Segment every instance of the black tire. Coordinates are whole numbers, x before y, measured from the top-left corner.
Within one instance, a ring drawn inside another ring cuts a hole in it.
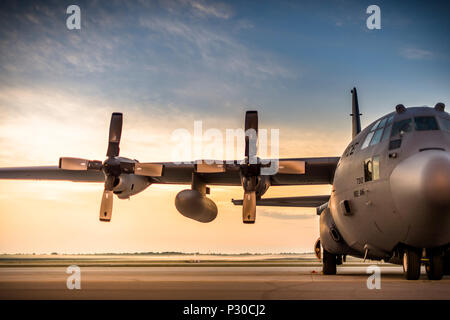
[[[419,249],[410,248],[406,249],[405,248],[403,259],[403,268],[406,280],[418,280],[420,276],[420,272],[422,252],[423,251]]]
[[[336,273],[336,269],[337,261],[336,255],[333,254],[329,252],[324,249],[323,252],[323,260],[322,258],[323,266],[323,274],[326,275],[335,275]]]
[[[447,250],[444,256],[444,274],[446,275],[450,275],[450,252]]]
[[[430,251],[429,254],[427,252],[427,257],[429,261],[426,266],[426,272],[429,280],[441,280],[444,274],[444,257],[441,251]]]

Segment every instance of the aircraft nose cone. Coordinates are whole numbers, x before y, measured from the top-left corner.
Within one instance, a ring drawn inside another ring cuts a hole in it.
[[[423,188],[425,199],[431,206],[440,207],[446,207],[450,206],[450,161],[448,153],[443,153],[447,156],[442,155],[430,158],[427,162],[424,169],[424,175]]]
[[[391,191],[398,209],[402,210],[416,205],[416,209],[421,208],[429,210],[436,210],[450,208],[450,153],[436,150],[428,150],[416,154],[406,159],[397,165],[393,171],[390,178]]]
[[[445,151],[429,150],[415,154],[399,163],[393,171],[390,177],[390,184],[392,197],[397,211],[408,226],[409,230],[407,236],[403,242],[409,245],[420,247],[432,247],[442,245],[450,241],[450,235],[448,231],[450,227],[450,153]]]

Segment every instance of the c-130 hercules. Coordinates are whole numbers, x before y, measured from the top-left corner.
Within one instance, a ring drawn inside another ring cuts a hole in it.
[[[419,278],[421,262],[425,264],[428,278],[436,280],[449,273],[450,215],[450,117],[443,103],[438,103],[433,107],[406,107],[397,104],[395,111],[380,118],[361,131],[357,92],[354,87],[352,91],[352,119],[353,139],[341,157],[279,159],[279,168],[277,174],[263,175],[261,169],[268,164],[257,157],[256,139],[246,134],[245,143],[245,159],[223,163],[199,161],[177,164],[170,162],[143,163],[119,156],[119,146],[122,128],[122,113],[113,113],[111,118],[107,159],[103,161],[60,157],[59,166],[7,168],[0,168],[0,179],[66,180],[81,182],[101,182],[105,184],[100,211],[100,221],[111,221],[113,194],[124,200],[142,191],[153,183],[170,184],[190,184],[191,188],[178,193],[175,199],[175,206],[182,215],[201,222],[210,222],[216,218],[218,210],[214,202],[206,196],[210,191],[208,185],[242,186],[244,190],[243,200],[232,200],[235,205],[243,205],[243,223],[255,223],[256,206],[315,207],[320,218],[320,237],[315,246],[316,256],[323,261],[323,274],[336,274],[336,266],[344,262],[347,255],[385,261],[403,265],[406,278],[412,280]],[[332,184],[331,195],[273,198],[261,198],[270,186],[297,185]],[[258,130],[258,117],[256,111],[246,111],[245,130]]]

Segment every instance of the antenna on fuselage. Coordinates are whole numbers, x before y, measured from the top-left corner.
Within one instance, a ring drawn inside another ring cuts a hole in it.
[[[361,131],[361,127],[360,116],[362,115],[359,111],[359,106],[356,87],[355,89],[355,87],[351,90],[352,96],[352,113],[350,114],[352,117],[352,138],[353,138]]]

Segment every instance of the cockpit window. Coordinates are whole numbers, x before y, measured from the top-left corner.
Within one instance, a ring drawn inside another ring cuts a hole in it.
[[[439,130],[435,117],[431,116],[424,116],[420,117],[416,117],[414,118],[415,124],[415,129],[418,131]]]
[[[369,144],[373,135],[374,135],[374,131],[373,131],[369,133],[364,141],[362,146],[361,149],[364,149],[369,146]]]
[[[380,177],[380,158],[378,155],[371,158],[366,159],[364,162],[364,181],[367,182],[374,180],[378,180]]]
[[[372,164],[372,160],[373,159],[369,158],[364,161],[364,178],[365,182],[372,181],[373,177],[372,172],[373,174]]]
[[[442,130],[450,131],[450,119],[447,119],[439,117],[439,119],[438,117]]]
[[[391,137],[397,136],[399,134],[408,132],[412,130],[412,126],[411,124],[412,120],[410,119],[403,119],[405,120],[401,120],[394,123],[393,126],[391,134]]]
[[[383,131],[382,127],[381,129],[377,129],[374,134],[370,143],[370,145],[374,145],[380,142],[380,141]]]
[[[386,126],[382,137],[381,141],[383,141],[389,137],[392,126],[392,124],[390,124]]]
[[[394,115],[392,115],[388,117],[386,125],[387,126],[391,124],[394,117]]]
[[[370,145],[371,146],[377,144],[381,141],[384,140],[384,135],[386,135],[386,132],[390,131],[393,117],[392,115],[388,117],[386,117],[375,122],[376,123],[372,126],[363,143],[361,149],[365,149],[366,148]]]
[[[377,120],[373,126],[372,125],[371,131],[375,130],[378,126],[380,122],[380,120],[378,120],[378,122]]]
[[[383,128],[386,122],[387,118],[385,118],[381,120],[377,128]]]

